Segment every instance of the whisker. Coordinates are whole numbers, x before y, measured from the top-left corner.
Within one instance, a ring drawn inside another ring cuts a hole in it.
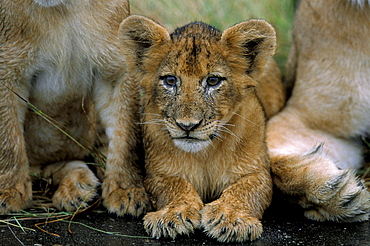
[[[210,147],[211,145],[213,149],[214,148],[216,150],[218,149],[214,146],[214,142],[212,140],[210,143]],[[218,134],[215,134],[215,138],[217,139],[219,137]]]
[[[162,117],[162,115],[155,113],[140,113],[143,115],[152,115]]]
[[[138,124],[143,124],[141,125],[149,124],[164,125],[164,120],[160,119],[154,119],[144,122],[138,122]]]
[[[234,124],[226,123],[226,121],[217,121],[217,122],[216,126],[218,127],[220,132],[224,132],[229,134],[236,138],[239,141],[241,141],[241,138],[238,136],[231,130],[227,127],[225,126],[230,126],[235,127],[235,125]],[[221,133],[220,136],[222,136]]]
[[[235,125],[234,124],[222,123],[220,120],[220,123],[224,126],[230,126],[235,127]]]
[[[239,137],[233,132],[228,128],[222,125],[218,125],[220,132],[224,132],[229,134],[236,138],[238,141],[241,141],[241,138]]]
[[[148,121],[146,122],[166,122],[164,120],[160,119],[152,119]]]
[[[144,125],[152,124],[155,125],[165,125],[163,123],[153,122],[141,122],[137,124]]]
[[[245,120],[258,127],[259,125],[254,122],[250,120],[235,112],[232,112],[233,114],[238,116]]]
[[[220,140],[224,139],[224,136],[221,134],[217,132],[218,133],[215,133],[213,134],[215,138],[215,139],[219,139]]]

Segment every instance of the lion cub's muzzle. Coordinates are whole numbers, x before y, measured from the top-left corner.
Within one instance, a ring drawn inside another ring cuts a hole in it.
[[[203,120],[197,121],[199,120],[189,121],[176,120],[175,122],[178,127],[188,134],[192,131],[199,127],[202,123]]]
[[[179,148],[186,152],[197,152],[205,148],[211,144],[212,139],[215,135],[216,128],[215,124],[210,123],[206,123],[202,118],[201,120],[195,119],[176,119],[174,120],[165,120],[167,129],[168,129],[170,136],[173,140],[175,145]]]

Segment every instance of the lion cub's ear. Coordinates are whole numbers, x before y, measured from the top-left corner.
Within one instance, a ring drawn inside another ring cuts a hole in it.
[[[127,58],[129,63],[138,66],[142,66],[142,60],[146,55],[146,54],[151,47],[154,46],[162,45],[170,41],[170,36],[167,30],[152,20],[148,18],[142,16],[136,15],[132,15],[127,18],[120,24],[119,35],[120,42],[124,52]]]
[[[275,51],[276,41],[276,34],[274,28],[270,24],[263,20],[251,19],[253,20],[246,21],[233,26],[224,31],[221,38],[221,42],[229,49],[230,53],[240,55],[247,63],[246,72],[252,77],[256,78],[261,76],[267,61],[272,57]]]

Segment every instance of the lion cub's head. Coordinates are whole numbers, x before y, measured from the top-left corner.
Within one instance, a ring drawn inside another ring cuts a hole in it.
[[[246,106],[245,101],[252,97],[256,97],[256,79],[262,74],[266,61],[273,55],[275,48],[275,31],[268,23],[262,20],[250,20],[231,27],[222,33],[218,30],[206,24],[198,22],[191,23],[175,30],[171,35],[161,26],[151,20],[141,16],[130,16],[121,25],[120,38],[133,74],[139,80],[142,89],[143,123],[163,129],[163,125],[176,146],[187,152],[197,152],[209,146],[215,138],[222,139],[225,134],[235,135],[232,131],[233,124],[232,117],[238,114],[241,107]],[[250,110],[263,110],[258,105]]]

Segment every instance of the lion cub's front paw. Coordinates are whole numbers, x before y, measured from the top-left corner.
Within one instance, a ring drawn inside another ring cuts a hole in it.
[[[93,172],[88,169],[77,169],[72,171],[69,175],[64,177],[59,184],[59,186],[52,198],[53,206],[60,210],[70,211],[74,211],[78,209],[86,208],[88,205],[87,203],[93,199],[97,195],[96,190],[99,185],[98,179],[96,177]]]
[[[139,216],[146,213],[151,207],[149,197],[144,188],[142,187],[133,187],[124,189],[117,185],[116,182],[111,182],[115,185],[108,185],[109,181],[107,179],[103,184],[103,203],[110,213],[114,213],[118,215],[122,216],[126,214],[134,216]]]
[[[188,205],[178,205],[180,206],[166,207],[158,211],[149,213],[144,217],[144,227],[148,234],[155,238],[165,237],[169,237],[173,239],[178,235],[187,235],[193,231],[200,226],[200,222],[201,218],[199,210]]]
[[[18,211],[27,207],[30,203],[32,199],[32,186],[31,182],[27,178],[26,181],[22,181],[16,184],[15,187],[10,188],[5,190],[0,190],[0,214],[5,214],[12,211]]]
[[[354,173],[348,170],[341,170],[336,176],[332,177],[318,188],[316,187],[308,191],[305,200],[300,201],[302,207],[309,209],[305,213],[306,217],[313,220],[321,221],[352,222],[368,220],[370,213],[370,194],[363,183],[356,177]]]
[[[248,240],[253,240],[257,238],[261,235],[263,230],[261,222],[256,218],[244,213],[242,209],[236,209],[232,206],[224,203],[222,203],[217,200],[205,206],[202,211],[202,226],[207,235],[211,237],[216,239],[221,242],[240,242]]]

